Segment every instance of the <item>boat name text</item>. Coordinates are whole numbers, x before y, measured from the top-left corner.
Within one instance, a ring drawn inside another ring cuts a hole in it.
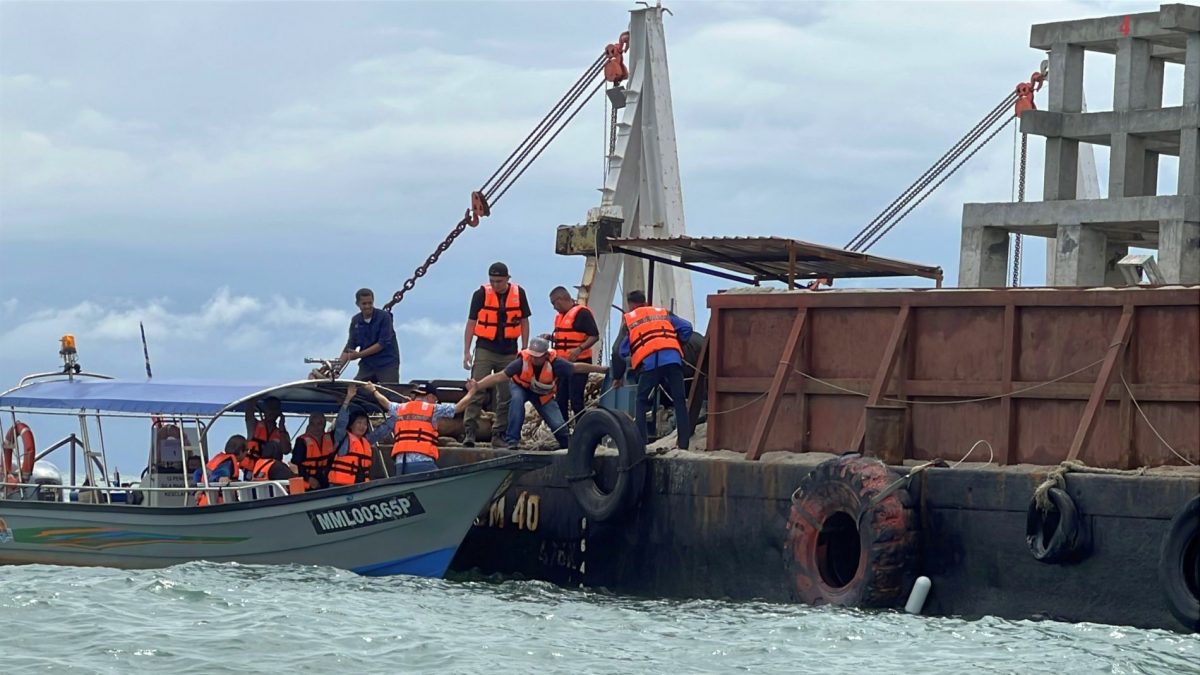
[[[415,495],[410,492],[395,496],[375,499],[357,503],[311,511],[308,514],[315,530],[318,535],[338,532],[402,519],[423,514],[425,510]]]

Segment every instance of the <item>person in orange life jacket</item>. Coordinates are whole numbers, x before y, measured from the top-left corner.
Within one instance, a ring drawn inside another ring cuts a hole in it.
[[[559,286],[550,291],[550,301],[557,314],[554,327],[553,342],[556,354],[570,362],[592,362],[592,347],[599,339],[598,327],[590,309],[576,303],[566,288]],[[587,373],[574,373],[568,378],[558,382],[557,403],[564,419],[569,416],[568,403],[574,415],[579,416],[584,410],[584,395],[588,377]]]
[[[691,433],[691,424],[688,417],[686,394],[684,387],[682,346],[691,336],[692,324],[662,308],[649,305],[643,292],[635,289],[627,294],[627,312],[623,318],[622,336],[618,351],[622,359],[614,359],[613,388],[622,387],[626,359],[630,360],[632,369],[639,371],[635,411],[639,429],[645,441],[654,427],[653,417],[648,418],[647,413],[651,411],[653,393],[660,384],[665,385],[674,407],[677,432],[677,447],[687,449]]]
[[[279,399],[275,397],[267,397],[262,401],[263,413],[261,420],[257,415],[260,400],[254,399],[245,404],[245,420],[247,432],[247,451],[240,467],[248,478],[261,454],[262,444],[268,441],[275,441],[283,447],[290,447],[290,439],[286,429]]]
[[[208,484],[212,486],[221,486],[226,485],[237,478],[240,465],[245,456],[247,449],[246,437],[239,435],[232,435],[227,441],[223,452],[219,453],[211,458],[206,467],[196,469],[191,478],[193,486],[204,486],[204,472],[207,468]],[[208,496],[202,491],[196,494],[197,505],[206,505],[210,502]]]
[[[256,461],[250,477],[250,481],[264,481],[289,480],[297,475],[283,460],[283,447],[274,441],[268,441],[263,444],[260,458]]]
[[[297,468],[299,475],[305,478],[310,489],[328,487],[327,473],[335,450],[332,434],[326,431],[326,416],[321,413],[312,413],[309,417],[304,433],[297,437],[292,453],[292,462]]]
[[[394,442],[391,455],[395,464],[395,475],[413,474],[437,470],[436,460],[439,458],[437,424],[440,419],[453,417],[466,408],[474,392],[474,386],[468,382],[468,394],[455,404],[438,403],[437,398],[419,385],[413,388],[411,401],[401,404],[390,401],[369,382],[363,389],[374,395],[379,405],[388,411],[388,416],[381,426],[382,430],[391,429]]]
[[[607,372],[606,367],[583,362],[572,363],[557,356],[549,347],[549,342],[540,336],[530,339],[529,347],[525,350],[501,372],[492,374],[475,384],[476,390],[499,384],[508,378],[512,404],[509,409],[505,436],[509,449],[518,448],[525,415],[525,403],[529,402],[551,429],[560,446],[566,448],[568,441],[567,426],[557,405],[548,405],[553,401],[557,383],[563,378],[569,378],[574,372]]]
[[[399,346],[393,324],[393,317],[389,311],[375,308],[373,290],[363,287],[357,291],[355,300],[360,312],[352,318],[347,342],[340,358],[345,363],[359,359],[359,368],[354,380],[395,383],[399,381],[401,360]]]
[[[529,320],[531,312],[525,290],[510,281],[509,270],[503,262],[495,262],[488,268],[489,283],[476,290],[473,294],[464,331],[463,368],[470,371],[470,379],[477,380],[504,369],[518,353],[518,338],[522,348],[527,347],[530,335]],[[492,391],[496,417],[493,426],[492,445],[504,447],[504,442],[495,429],[509,414],[509,388],[500,385]],[[473,397],[464,414],[464,446],[473,448],[482,409],[482,402],[479,397]],[[472,356],[472,339],[476,343]]]
[[[247,440],[244,436],[235,434],[229,437],[222,452],[211,457],[207,467],[209,484],[225,484],[237,479],[239,466],[246,453]],[[191,480],[193,485],[203,484],[202,468],[198,468],[192,472]]]
[[[357,385],[349,385],[342,405],[336,418],[333,439],[336,450],[331,462],[327,478],[330,487],[367,482],[374,459],[373,444],[391,431],[385,424],[371,430],[367,413],[360,410],[351,413],[349,406],[357,392]]]

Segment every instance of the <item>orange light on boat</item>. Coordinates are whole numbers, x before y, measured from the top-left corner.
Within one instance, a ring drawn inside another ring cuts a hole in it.
[[[74,335],[70,334],[64,334],[61,339],[62,353],[68,353],[76,351],[76,343]]]

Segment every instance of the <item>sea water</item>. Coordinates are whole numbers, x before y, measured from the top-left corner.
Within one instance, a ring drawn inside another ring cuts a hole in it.
[[[405,577],[367,578],[331,568],[192,563],[160,570],[125,570],[40,566],[0,567],[0,672],[161,673],[271,672],[356,673],[743,673],[1200,673],[1200,636],[1086,623],[943,618],[754,602],[688,601],[636,598],[526,581],[447,581]]]

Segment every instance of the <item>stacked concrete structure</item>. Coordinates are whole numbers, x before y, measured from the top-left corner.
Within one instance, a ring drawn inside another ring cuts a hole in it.
[[[1035,25],[1031,32],[1031,47],[1049,51],[1048,109],[1023,112],[1020,131],[1046,137],[1043,202],[974,204],[964,205],[959,285],[965,287],[1001,287],[1006,285],[1011,233],[1056,238],[1052,283],[1056,286],[1120,285],[1124,283],[1116,264],[1132,246],[1158,250],[1158,264],[1166,283],[1200,283],[1200,6],[1170,4],[1155,12]],[[1114,98],[1112,111],[1083,112],[1084,55],[1086,50],[1115,54]],[[1077,177],[1080,142],[1110,146],[1108,199],[1077,199]],[[1162,107],[1165,63],[1180,63],[1184,69],[1182,106]],[[1176,195],[1157,195],[1159,155],[1179,156],[1178,190]]]

